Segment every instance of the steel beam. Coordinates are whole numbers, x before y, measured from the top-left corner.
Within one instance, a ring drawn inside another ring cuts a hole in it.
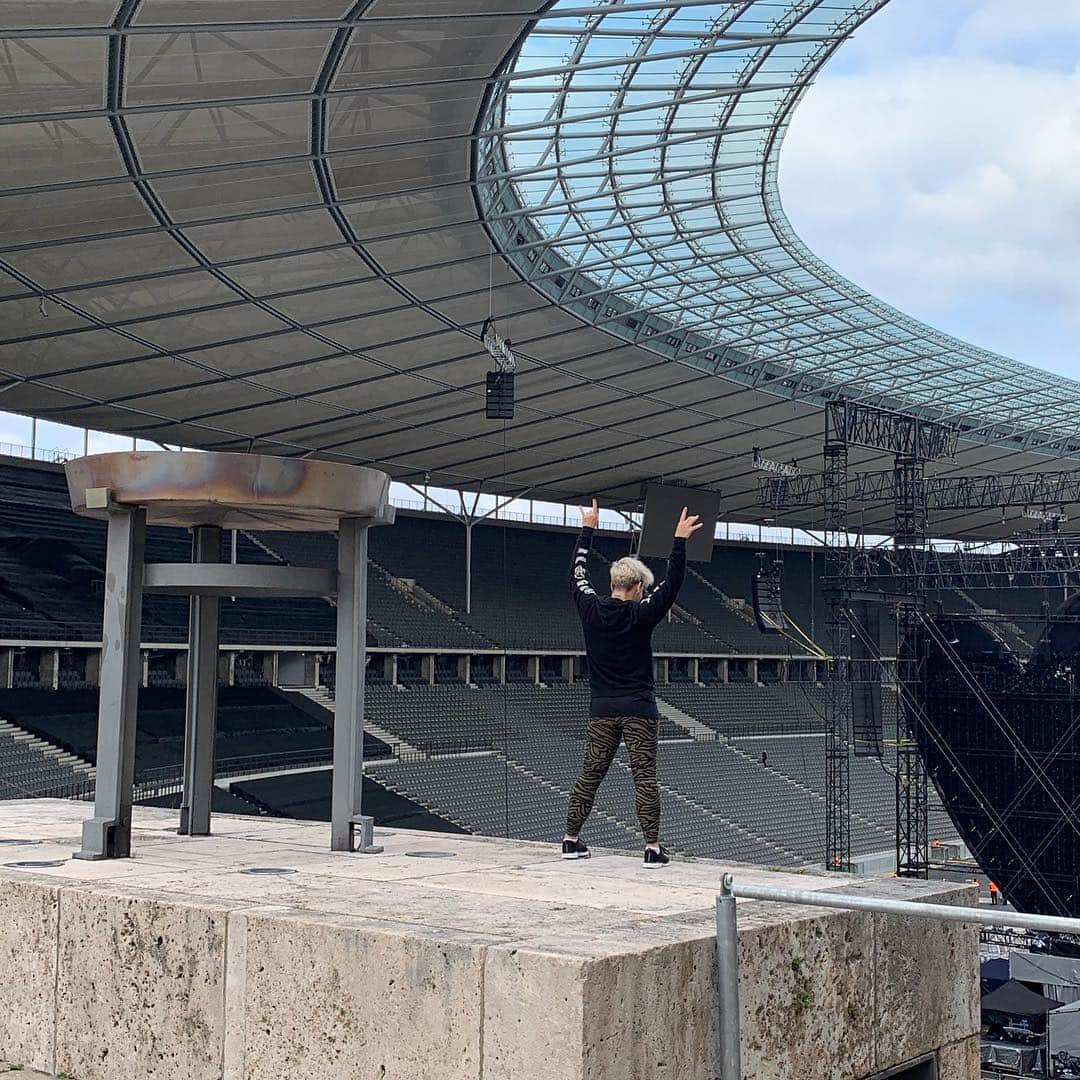
[[[261,597],[333,597],[337,585],[333,571],[314,568],[255,564],[226,564],[198,561],[190,563],[160,563],[146,565],[142,585],[147,592],[178,595],[193,595],[207,597],[238,596]]]
[[[143,559],[145,535],[145,510],[114,505],[109,508],[103,622],[103,642],[100,677],[94,816],[83,823],[82,848],[73,857],[90,860],[130,856],[130,850],[138,688],[141,674],[140,651]]]
[[[220,596],[194,594],[190,601],[182,799],[180,809],[179,833],[189,835],[209,835],[214,771],[214,748],[216,733]],[[197,526],[192,531],[192,564],[219,563],[221,548],[221,528],[214,526]]]
[[[339,523],[337,604],[337,636],[331,827],[331,848],[335,851],[378,853],[383,848],[373,843],[373,817],[362,815],[364,713],[366,654],[367,522],[354,518],[344,518]]]

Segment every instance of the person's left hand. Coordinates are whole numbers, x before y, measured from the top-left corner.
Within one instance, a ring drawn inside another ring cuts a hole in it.
[[[704,526],[697,515],[688,515],[688,507],[683,507],[680,518],[675,530],[675,538],[689,539],[698,529]]]
[[[579,507],[582,517],[582,528],[597,528],[599,524],[599,509],[597,500],[593,497],[591,509],[583,507]]]

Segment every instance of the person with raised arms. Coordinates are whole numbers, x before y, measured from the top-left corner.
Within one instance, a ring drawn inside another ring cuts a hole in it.
[[[660,843],[660,805],[656,769],[659,715],[655,694],[651,634],[673,605],[685,577],[686,542],[703,524],[684,507],[676,528],[665,579],[653,589],[654,575],[642,561],[626,556],[610,564],[611,596],[599,596],[589,580],[587,561],[594,531],[599,526],[599,506],[593,498],[591,509],[581,508],[582,527],[575,547],[571,569],[572,597],[583,626],[591,689],[591,699],[582,770],[569,798],[566,830],[562,845],[562,859],[587,859],[591,853],[579,835],[592,809],[596,794],[623,739],[626,743],[635,787],[635,806],[645,841],[643,865],[649,869],[668,864],[670,855]]]

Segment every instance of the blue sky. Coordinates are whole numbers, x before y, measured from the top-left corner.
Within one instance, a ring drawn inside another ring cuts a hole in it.
[[[984,347],[1080,379],[1080,19],[1079,0],[894,0],[841,49],[796,111],[780,161],[781,194],[790,220],[812,249],[849,278],[916,317]]]

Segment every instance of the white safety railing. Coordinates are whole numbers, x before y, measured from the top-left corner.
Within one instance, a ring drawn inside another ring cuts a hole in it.
[[[59,449],[36,447],[13,443],[0,442],[0,456],[23,458],[57,464],[61,464],[78,456],[77,453]]]

